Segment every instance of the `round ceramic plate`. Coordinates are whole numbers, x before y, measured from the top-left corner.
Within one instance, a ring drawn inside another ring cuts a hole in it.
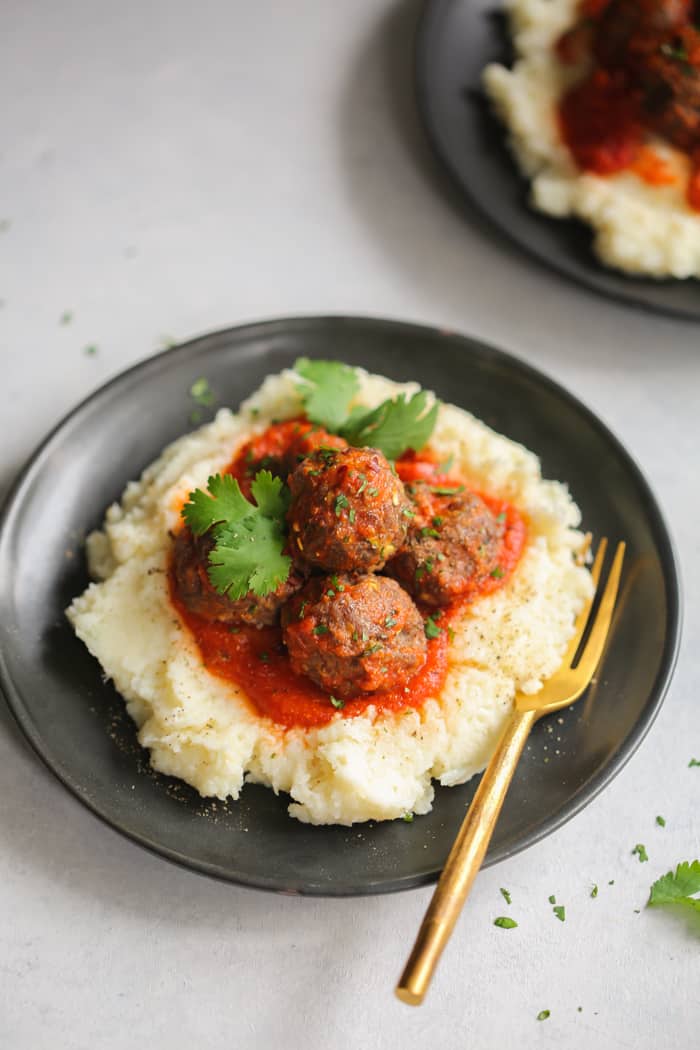
[[[479,209],[508,236],[541,261],[594,290],[649,309],[691,319],[700,320],[700,282],[693,280],[658,280],[630,277],[604,267],[593,254],[590,228],[576,221],[553,219],[533,210],[528,204],[529,184],[521,177],[505,143],[506,131],[493,115],[480,85],[482,69],[492,60],[511,65],[511,52],[500,0],[430,0],[426,3],[417,38],[416,67],[418,102],[432,145],[450,173]]]
[[[433,812],[417,819],[343,827],[310,827],[287,816],[287,800],[260,786],[246,785],[238,802],[205,800],[181,782],[151,772],[121,700],[70,627],[62,611],[87,584],[83,536],[102,521],[105,509],[168,443],[191,428],[191,383],[205,375],[221,404],[235,407],[269,374],[291,364],[298,355],[336,358],[405,381],[413,378],[541,455],[545,477],[566,480],[583,511],[585,528],[628,544],[619,609],[596,685],[560,720],[537,724],[505,804],[488,856],[490,864],[513,854],[553,831],[591,800],[626,762],[651,726],[673,669],[679,630],[678,581],[671,543],[655,500],[634,462],[595,416],[560,387],[519,360],[464,337],[429,328],[378,320],[332,317],[270,321],[212,334],[147,360],[108,383],[76,408],[52,433],[23,470],[8,501],[0,529],[0,680],[16,719],[39,756],[92,812],[143,846],[198,871],[239,883],[279,891],[323,895],[369,894],[403,889],[436,880],[476,784],[437,790]]]

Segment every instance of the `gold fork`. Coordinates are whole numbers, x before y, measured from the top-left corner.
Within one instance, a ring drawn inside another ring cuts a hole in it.
[[[396,989],[397,997],[409,1005],[421,1005],[436,965],[449,938],[486,852],[509,786],[527,738],[536,720],[546,714],[557,711],[578,699],[590,683],[600,659],[608,633],[616,599],[626,544],[619,542],[597,612],[591,623],[589,636],[577,664],[572,665],[587,627],[607,546],[607,538],[600,541],[591,571],[595,590],[577,618],[574,633],[561,666],[536,695],[516,693],[514,709],[482,778],[447,860],[422,923],[415,943]]]

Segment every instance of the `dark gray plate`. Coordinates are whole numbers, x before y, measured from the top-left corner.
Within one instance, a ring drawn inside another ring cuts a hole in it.
[[[212,876],[267,889],[319,895],[367,894],[408,888],[436,879],[476,784],[438,790],[433,811],[409,824],[401,821],[348,828],[304,826],[286,816],[286,799],[249,784],[238,803],[207,803],[184,784],[152,773],[119,698],[68,625],[62,610],[88,584],[81,538],[101,521],[106,507],[170,441],[189,429],[189,387],[198,376],[207,376],[221,403],[236,406],[268,374],[290,364],[299,355],[335,357],[404,380],[415,379],[541,455],[545,476],[567,480],[584,513],[585,528],[629,543],[620,606],[597,685],[548,733],[543,722],[536,727],[509,794],[488,855],[491,864],[548,835],[592,799],[625,763],[646,733],[660,705],[673,668],[679,633],[678,579],[673,551],[660,512],[641,474],[622,447],[593,414],[553,382],[515,358],[461,336],[412,325],[370,319],[331,317],[272,321],[214,333],[142,362],[97,391],[61,422],[23,470],[8,501],[0,529],[0,680],[17,721],[41,758],[82,802],[119,831],[167,858]]]
[[[648,309],[694,320],[700,319],[700,283],[695,280],[657,280],[628,277],[602,266],[592,252],[590,228],[578,222],[554,220],[529,208],[527,183],[519,174],[505,143],[505,130],[491,113],[480,87],[481,72],[488,61],[510,62],[510,50],[499,0],[427,0],[418,31],[416,57],[416,80],[419,107],[434,149],[460,187],[468,194],[475,206],[513,240],[538,259],[593,290]]]

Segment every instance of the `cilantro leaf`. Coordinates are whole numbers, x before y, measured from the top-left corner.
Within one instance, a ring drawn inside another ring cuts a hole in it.
[[[208,494],[201,489],[197,489],[190,493],[189,500],[183,508],[181,514],[194,536],[202,535],[213,526],[220,523],[230,524],[243,519],[255,509],[242,494],[237,480],[228,474],[222,475],[218,474],[209,478],[207,485]]]
[[[507,904],[510,905],[511,903],[511,895],[508,890],[504,888],[500,888],[500,892]]]
[[[700,912],[700,899],[691,895],[700,893],[700,859],[692,862],[682,862],[677,865],[675,873],[670,871],[665,875],[656,880],[651,887],[648,906],[659,906],[673,904],[678,904]]]
[[[307,417],[313,423],[322,425],[332,432],[336,431],[347,421],[349,404],[359,388],[359,380],[355,369],[338,361],[320,360],[311,360],[303,356],[295,362],[294,369],[303,381],[296,386],[303,403]]]
[[[440,404],[437,400],[428,408],[428,392],[420,390],[409,398],[403,393],[392,399],[385,400],[376,408],[364,413],[354,412],[342,430],[342,434],[352,445],[374,447],[382,451],[388,459],[397,459],[408,449],[419,450],[426,444],[434,428]]]
[[[551,1011],[548,1009],[544,1009],[539,1012],[536,1018],[537,1021],[542,1021],[548,1019],[551,1015]]]
[[[506,916],[496,917],[493,924],[501,928],[506,929],[516,928],[519,925],[516,921],[509,917]]]
[[[288,578],[292,560],[283,552],[285,544],[284,524],[288,493],[280,479],[263,470],[257,473],[250,489],[257,503],[250,503],[243,495],[237,480],[230,475],[215,475],[209,478],[206,492],[199,489],[192,492],[181,513],[184,520],[194,535],[199,536],[211,529],[215,542],[209,554],[208,577],[218,593],[236,600],[250,592],[261,598],[272,592]]]

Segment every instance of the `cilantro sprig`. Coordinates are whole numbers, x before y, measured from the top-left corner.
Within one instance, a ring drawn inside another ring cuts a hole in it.
[[[275,477],[267,470],[257,472],[250,491],[256,503],[251,503],[242,493],[237,480],[230,475],[214,475],[208,479],[207,490],[195,489],[180,513],[195,537],[211,531],[215,543],[209,554],[208,576],[216,591],[236,600],[250,592],[261,598],[272,592],[288,578],[292,559],[284,553],[284,521],[289,495],[280,478]]]
[[[294,371],[304,380],[296,386],[303,403],[307,417],[313,423],[323,425],[326,429],[336,432],[347,419],[350,402],[359,388],[359,380],[355,369],[340,362],[324,360],[311,360],[303,356],[294,363]]]
[[[655,906],[678,905],[688,909],[700,912],[700,898],[693,896],[700,892],[700,859],[692,862],[682,862],[677,865],[675,872],[670,871],[665,875],[656,880],[651,887],[648,906]]]
[[[340,362],[299,358],[293,367],[301,380],[297,386],[307,417],[310,421],[344,437],[351,445],[378,448],[389,460],[398,459],[407,449],[419,450],[427,443],[434,429],[440,404],[437,400],[430,404],[430,394],[421,390],[408,397],[405,392],[386,400],[370,411],[360,405],[351,410],[351,403],[359,388],[359,380],[356,370]]]

